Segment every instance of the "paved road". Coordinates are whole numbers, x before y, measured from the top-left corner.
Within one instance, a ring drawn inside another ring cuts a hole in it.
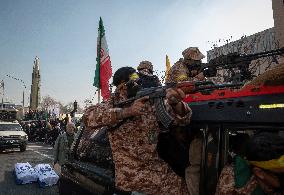
[[[52,155],[53,151],[53,148],[47,145],[40,143],[29,143],[25,152],[21,152],[17,149],[7,150],[1,153],[0,154],[0,195],[57,195],[58,191],[57,186],[48,187],[44,189],[40,188],[39,187],[38,183],[29,184],[23,185],[17,185],[15,182],[15,177],[13,173],[15,163],[20,162],[29,162],[33,166],[40,163],[47,163],[51,164],[53,161]]]

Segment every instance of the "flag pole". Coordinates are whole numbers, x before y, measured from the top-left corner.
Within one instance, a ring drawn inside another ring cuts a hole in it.
[[[101,56],[102,40],[102,34],[100,26],[100,23],[99,26],[99,30],[100,28],[99,33],[100,33],[99,36],[100,36],[99,41],[99,48],[97,52],[98,58],[99,58],[100,68],[101,66]],[[102,102],[101,101],[101,81],[100,81],[100,85],[98,89],[98,103]],[[100,69],[100,74],[101,74],[101,70]],[[101,80],[101,75],[100,76],[100,80]],[[101,22],[101,17],[100,20]]]
[[[98,88],[98,103],[100,103],[101,90]]]
[[[3,92],[2,99],[2,110],[4,107],[4,97],[5,91],[4,80],[2,80],[1,84]]]
[[[97,55],[99,64],[99,68],[101,65],[101,56],[100,51],[101,53],[101,41],[102,37],[101,26],[100,27],[101,23],[101,19],[100,17],[99,28],[99,46],[97,51]],[[102,86],[99,86],[98,91],[98,103],[100,103],[101,91],[100,87]],[[101,82],[99,81],[100,84],[98,85],[101,85]]]

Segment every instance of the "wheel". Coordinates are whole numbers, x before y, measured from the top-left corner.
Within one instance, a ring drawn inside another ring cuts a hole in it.
[[[26,145],[21,145],[20,147],[20,151],[23,152],[26,150]]]

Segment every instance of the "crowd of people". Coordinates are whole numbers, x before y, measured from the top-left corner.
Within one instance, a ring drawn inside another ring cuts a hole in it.
[[[55,118],[51,118],[47,120],[40,119],[36,120],[24,120],[20,122],[23,129],[27,134],[28,136],[29,141],[34,142],[41,142],[54,146],[56,140],[59,135],[63,134],[66,130],[67,123],[69,122],[69,118],[67,117],[63,119]],[[76,125],[76,130],[80,124],[79,120],[75,123]],[[25,118],[28,119],[30,118]]]

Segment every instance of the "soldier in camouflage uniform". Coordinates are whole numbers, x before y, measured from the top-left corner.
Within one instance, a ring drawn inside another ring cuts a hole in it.
[[[156,87],[161,85],[161,84],[158,77],[157,76],[153,74],[153,66],[151,62],[145,60],[140,62],[137,68],[139,77],[141,79],[139,79],[143,88]]]
[[[284,150],[284,138],[274,132],[261,132],[252,136],[246,144],[245,151],[243,156],[237,154],[233,158],[233,162],[224,167],[220,175],[216,191],[216,195],[225,195],[229,194],[240,195],[245,195],[249,194],[254,195],[264,195],[262,194],[277,195],[284,194]]]
[[[130,107],[120,108],[114,107],[114,104],[127,99],[134,95],[137,90],[135,87],[129,88],[127,83],[134,78],[137,78],[137,74],[133,68],[127,67],[123,67],[116,71],[113,78],[113,84],[117,87],[115,95],[108,101],[91,107],[87,109],[84,118],[85,124],[87,128],[99,128],[105,126],[109,127],[108,135],[111,146],[115,168],[115,175],[116,187],[124,191],[134,191],[147,194],[188,194],[185,183],[178,175],[176,175],[173,171],[164,161],[159,158],[156,147],[157,145],[157,137],[160,131],[160,127],[155,114],[155,107],[148,101],[148,97],[144,97],[135,101]],[[167,95],[165,99],[165,104],[169,114],[174,117],[176,125],[185,125],[189,123],[191,115],[191,109],[182,100],[185,94],[179,89],[171,89],[167,89]]]
[[[189,47],[182,52],[183,58],[180,59],[171,67],[168,78],[166,81],[168,83],[174,82],[191,81],[195,82],[196,81],[201,81],[205,80],[203,73],[198,70],[202,60],[205,56],[201,53],[197,47]],[[191,143],[189,149],[189,162],[190,166],[187,167],[185,171],[185,178],[187,185],[188,190],[191,195],[198,195],[199,193],[200,166],[201,159],[202,145],[202,140],[199,138],[195,138]]]
[[[172,82],[191,81],[197,81],[204,80],[204,76],[203,73],[199,73],[196,69],[197,68],[195,67],[200,65],[201,61],[205,56],[201,53],[197,47],[189,47],[182,52],[182,54],[184,58],[182,58],[178,61],[171,67],[167,81],[166,80],[167,83]]]

